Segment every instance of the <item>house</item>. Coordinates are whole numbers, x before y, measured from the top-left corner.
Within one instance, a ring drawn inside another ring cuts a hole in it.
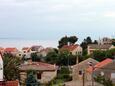
[[[112,81],[115,85],[115,61],[111,59],[107,59],[103,61],[98,63],[94,66],[94,70],[92,70],[92,67],[89,67],[87,70],[87,72],[89,73],[88,77],[89,75],[90,77],[93,72],[94,76],[103,76],[108,79],[112,80]]]
[[[25,54],[31,51],[32,50],[28,47],[23,47],[22,50],[23,53]]]
[[[53,52],[54,52],[54,49],[50,47],[46,47],[48,48],[45,48],[39,52],[38,53],[39,56],[45,57],[48,53]]]
[[[86,72],[86,70],[89,66],[88,63],[91,62],[94,64],[97,64],[99,62],[91,58],[89,58],[83,61],[78,64],[74,65],[73,68],[72,75],[73,81],[77,80],[81,80],[83,77],[83,72]]]
[[[65,50],[69,51],[72,55],[82,55],[82,48],[77,44],[73,45],[73,44],[69,45],[64,45],[60,50],[60,52],[67,51]]]
[[[32,54],[30,51],[29,53],[23,54],[23,58],[26,59],[30,59],[31,58],[31,54]]]
[[[16,57],[19,57],[21,58],[25,55],[21,52],[23,51],[19,51],[16,53]]]
[[[3,60],[1,54],[0,57],[0,81],[1,81],[5,80],[3,78]]]
[[[35,45],[30,48],[31,50],[31,51],[35,52],[39,52],[44,49],[42,46],[39,46]]]
[[[102,45],[96,44],[89,44],[87,50],[89,55],[93,53],[94,51],[99,50],[104,51],[115,48],[115,46],[111,44],[106,44]]]
[[[16,48],[5,48],[4,51],[4,53],[9,53],[13,55],[16,55],[18,51],[18,49]]]
[[[28,47],[23,47],[22,50],[17,52],[16,56],[21,58],[25,57],[26,58],[30,58],[31,56],[31,49]]]
[[[38,71],[36,73],[36,77],[38,80],[39,81],[42,83],[47,83],[56,77],[57,73],[57,66],[56,65],[46,64],[48,63],[36,62],[32,62],[30,59],[28,62],[24,63],[19,66],[20,74],[20,82],[21,84],[25,84],[26,78],[27,80],[27,71],[32,70]]]
[[[0,47],[0,53],[3,54],[4,52],[4,48]]]
[[[108,44],[112,44],[112,39],[107,37],[103,37],[102,39],[99,39],[98,44],[103,45]]]

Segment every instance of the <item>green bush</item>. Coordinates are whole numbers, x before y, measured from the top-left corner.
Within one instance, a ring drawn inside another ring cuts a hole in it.
[[[105,86],[114,86],[111,80],[107,78],[104,77],[104,76],[98,75],[100,76],[95,77],[95,81],[97,81],[99,83],[103,84]]]

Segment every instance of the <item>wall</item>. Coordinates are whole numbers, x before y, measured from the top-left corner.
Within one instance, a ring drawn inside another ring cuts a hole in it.
[[[57,71],[50,71],[48,72],[43,72],[41,81],[42,83],[46,83],[50,81],[56,77],[57,75]]]

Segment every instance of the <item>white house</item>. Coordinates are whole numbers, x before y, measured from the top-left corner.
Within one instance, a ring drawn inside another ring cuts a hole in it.
[[[3,81],[3,62],[1,54],[0,57],[0,81]]]
[[[73,44],[71,45],[65,45],[59,50],[62,52],[66,50],[70,52],[71,52],[72,55],[77,55],[75,54],[82,55],[82,47],[79,47],[81,46],[77,44]]]

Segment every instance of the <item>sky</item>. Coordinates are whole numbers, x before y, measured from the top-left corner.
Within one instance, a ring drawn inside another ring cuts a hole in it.
[[[90,36],[94,39],[98,39],[100,37],[115,37],[115,0],[0,0],[0,38],[6,38],[10,39],[11,38],[29,39],[34,40],[34,39],[41,40],[53,40],[57,41],[58,40],[62,37],[66,35],[70,36],[71,35],[76,35],[81,41],[88,36]]]

